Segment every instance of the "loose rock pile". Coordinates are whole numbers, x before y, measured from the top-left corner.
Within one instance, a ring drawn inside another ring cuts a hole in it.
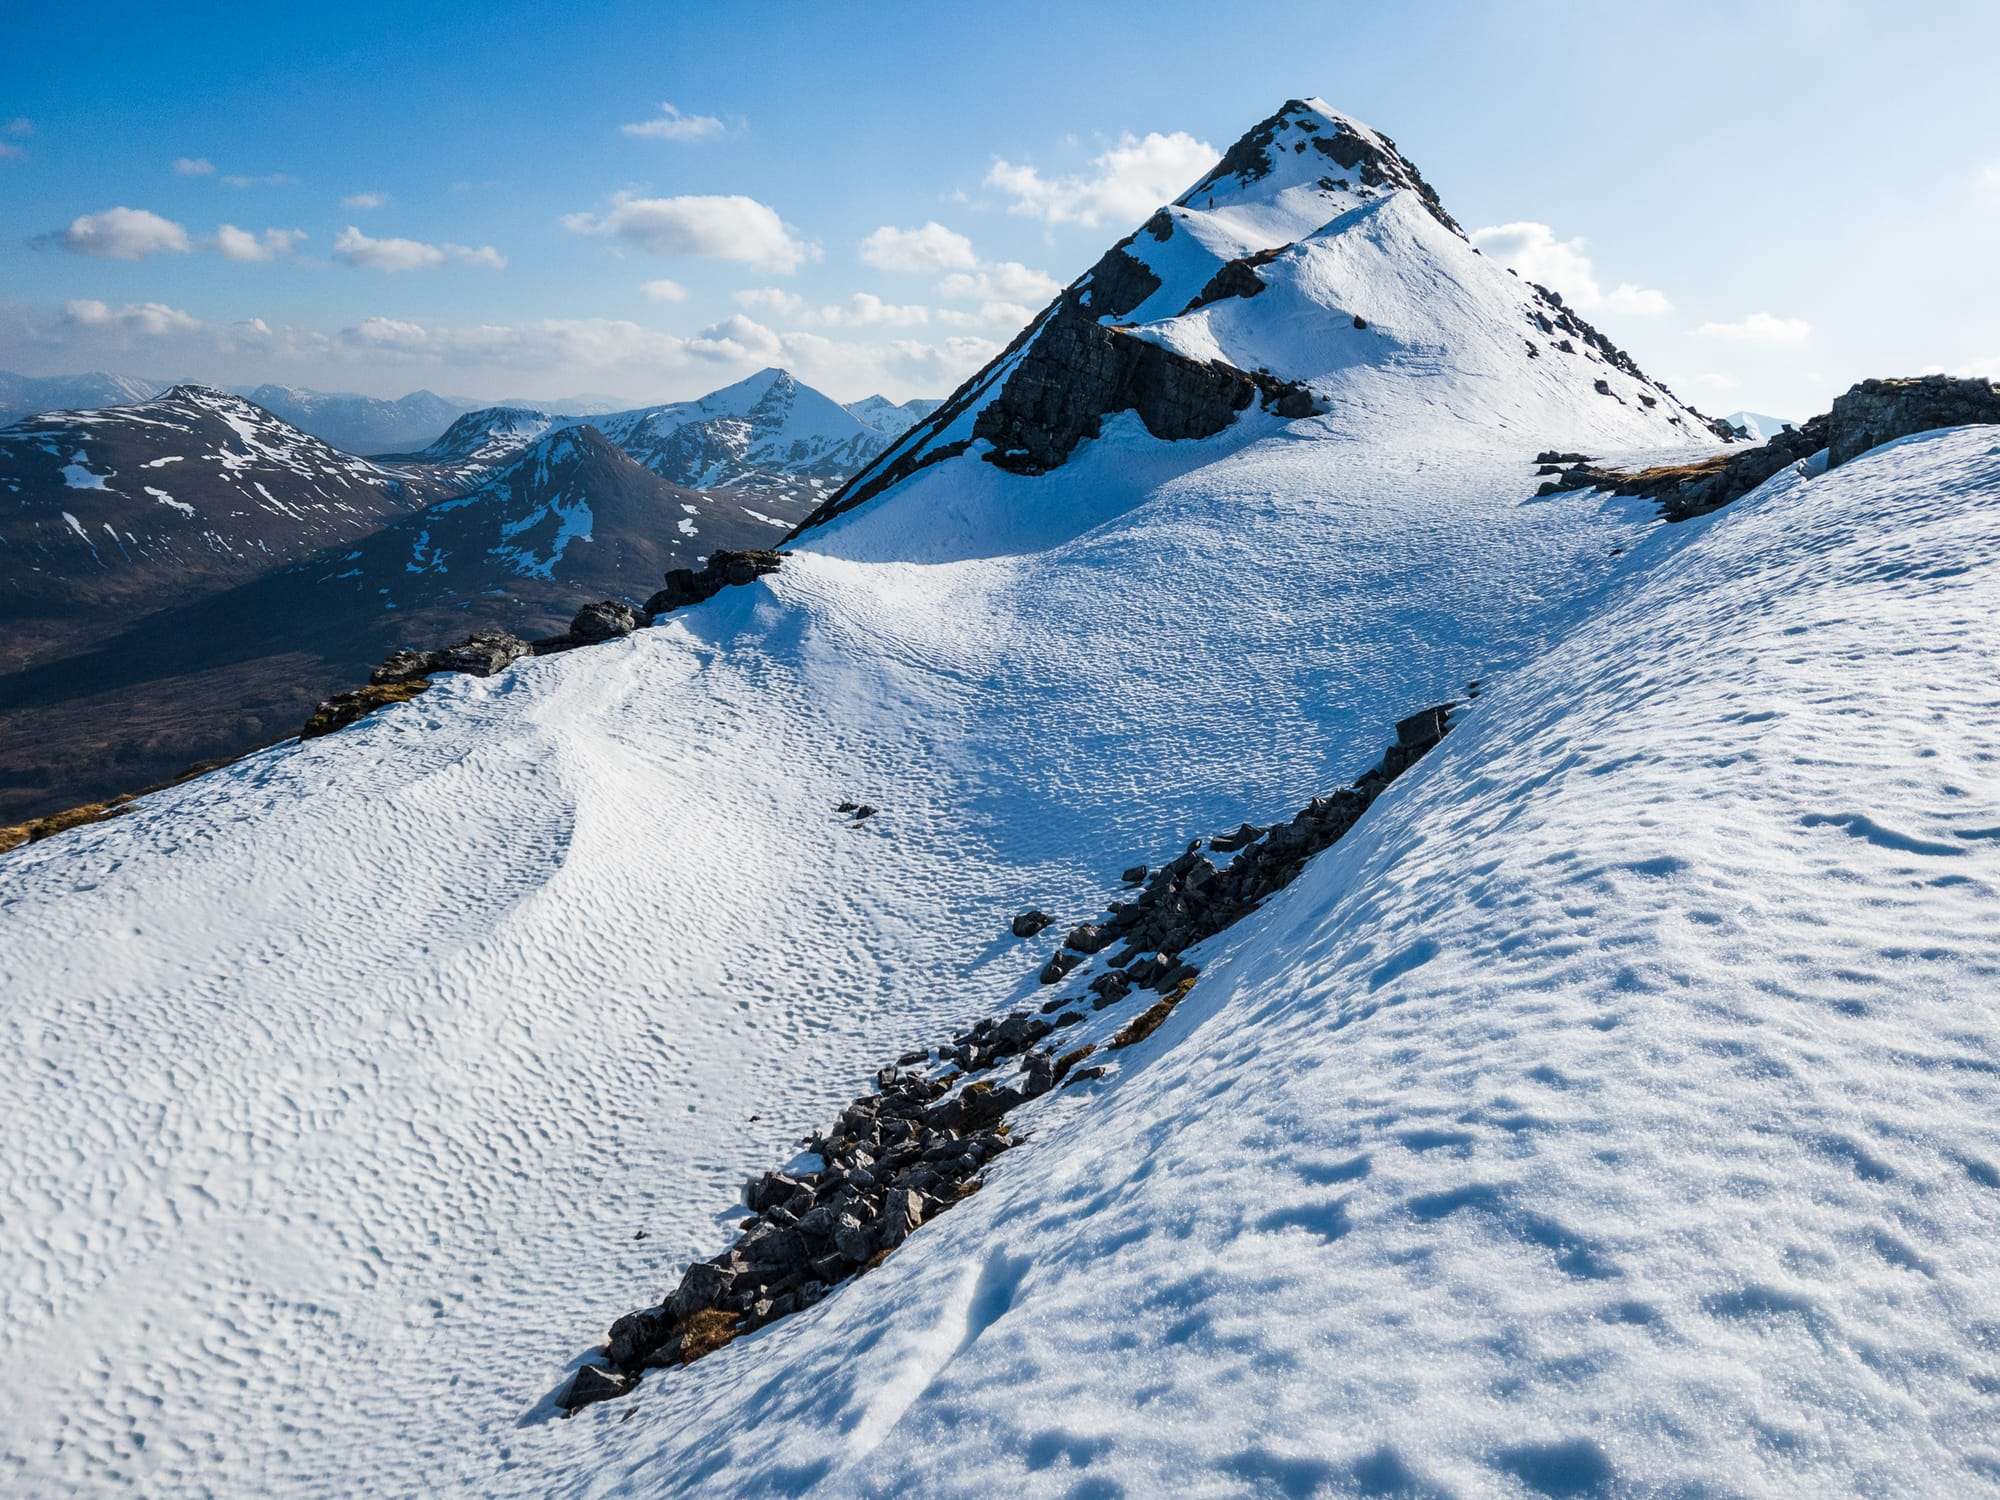
[[[1123,944],[1082,992],[1003,1017],[985,1017],[937,1048],[907,1051],[875,1075],[876,1090],[853,1101],[829,1130],[808,1136],[794,1170],[767,1172],[747,1185],[743,1202],[751,1212],[729,1250],[689,1267],[661,1302],[617,1319],[602,1350],[606,1366],[584,1366],[558,1401],[567,1411],[623,1394],[648,1370],[692,1363],[744,1333],[816,1304],[845,1280],[878,1265],[915,1230],[979,1190],[986,1166],[1018,1143],[1005,1118],[1013,1109],[1062,1085],[1104,1077],[1105,1066],[1078,1067],[1099,1050],[1093,1043],[1059,1054],[1044,1042],[1100,1011],[1143,989],[1161,997],[1108,1040],[1107,1051],[1131,1046],[1152,1035],[1193,988],[1200,971],[1180,953],[1230,926],[1300,874],[1311,857],[1341,838],[1380,793],[1448,733],[1453,704],[1441,704],[1398,722],[1396,743],[1353,785],[1312,801],[1287,823],[1264,828],[1249,823],[1207,841],[1211,851],[1235,855],[1222,869],[1201,854],[1201,840],[1151,874],[1143,864],[1125,871],[1126,885],[1145,881],[1133,901],[1111,900],[1106,919],[1075,925],[1041,977],[1056,984],[1105,948]],[[1012,918],[1014,935],[1031,939],[1054,920],[1038,909]],[[977,1076],[1017,1057],[1021,1070],[1006,1083]]]
[[[650,597],[642,609],[622,600],[601,600],[584,605],[564,633],[530,642],[503,631],[479,631],[454,645],[427,652],[404,649],[395,652],[371,672],[368,687],[335,695],[319,704],[300,737],[311,738],[341,729],[379,708],[409,699],[424,690],[432,673],[460,672],[479,677],[492,676],[520,660],[621,638],[647,625],[652,617],[704,601],[727,587],[745,584],[779,570],[784,553],[766,550],[716,551],[701,570],[675,569],[665,575],[666,586]]]

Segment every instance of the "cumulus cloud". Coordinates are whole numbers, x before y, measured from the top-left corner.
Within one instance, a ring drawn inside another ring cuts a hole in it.
[[[897,399],[920,394],[937,395],[947,392],[999,352],[1001,345],[991,339],[957,335],[935,343],[909,339],[864,343],[831,339],[818,334],[798,332],[783,336],[784,365],[810,383],[837,395],[856,396],[879,390]]]
[[[213,175],[216,169],[213,163],[205,158],[179,157],[172,162],[172,170],[179,176],[196,177]]]
[[[679,282],[666,278],[657,278],[641,283],[640,291],[649,301],[676,303],[685,302],[688,297],[687,289]]]
[[[741,306],[779,318],[796,319],[804,315],[809,308],[806,298],[773,286],[741,290],[733,294],[734,300]]]
[[[189,235],[181,225],[149,211],[118,206],[99,213],[80,216],[54,237],[67,250],[90,257],[137,261],[162,253],[185,254],[191,250]]]
[[[344,196],[340,201],[342,207],[351,210],[370,210],[382,208],[389,202],[389,195],[378,192],[364,192]]]
[[[372,238],[350,224],[334,241],[332,252],[336,258],[356,267],[392,272],[434,268],[448,262],[502,269],[507,262],[492,246],[475,248],[448,243],[435,245],[403,238]]]
[[[1033,318],[1035,310],[1027,305],[1000,301],[981,302],[976,310],[952,309],[938,309],[935,315],[938,321],[949,326],[966,328],[1005,325],[1016,328],[1024,327]]]
[[[1559,240],[1550,225],[1524,221],[1477,229],[1469,236],[1474,245],[1531,281],[1554,290],[1579,311],[1600,311],[1646,316],[1665,314],[1672,305],[1662,292],[1623,282],[1608,291],[1601,287],[1583,237]]]
[[[72,300],[65,306],[65,319],[78,328],[105,330],[156,337],[193,331],[201,327],[200,321],[182,311],[158,302],[128,304],[115,309],[100,300]]]
[[[277,257],[294,253],[307,237],[302,230],[266,229],[261,236],[224,223],[218,228],[212,247],[227,260],[244,263],[258,263],[270,261]]]
[[[873,231],[861,243],[859,254],[863,263],[886,271],[923,273],[972,269],[978,262],[970,239],[932,220],[917,228],[907,230],[885,225]]]
[[[958,273],[945,277],[939,284],[939,295],[955,300],[996,300],[1010,302],[1047,302],[1060,290],[1060,285],[1052,277],[1018,262],[985,263],[972,273]]]
[[[786,275],[808,260],[819,258],[819,247],[800,241],[771,207],[743,195],[690,195],[656,199],[620,197],[603,214],[577,213],[565,216],[561,223],[574,232],[605,238],[662,256],[698,256],[735,262]]]
[[[1696,336],[1762,344],[1799,344],[1810,337],[1811,325],[1804,319],[1782,318],[1760,311],[1734,323],[1708,322],[1694,329]]]
[[[623,124],[621,132],[630,137],[666,140],[681,143],[694,143],[713,139],[724,133],[725,127],[721,119],[711,116],[685,114],[670,103],[662,102],[660,116],[642,122]]]
[[[1087,172],[1045,179],[1036,168],[996,158],[983,183],[1011,197],[1010,213],[1041,219],[1051,225],[1072,223],[1088,228],[1108,219],[1116,223],[1138,222],[1183,190],[1215,164],[1219,154],[1213,146],[1185,132],[1122,136],[1116,145],[1093,159]]]
[[[842,303],[813,306],[805,298],[779,288],[767,287],[741,290],[733,295],[738,305],[773,318],[810,326],[855,327],[881,326],[904,327],[923,325],[931,319],[931,309],[919,304],[892,304],[871,293],[855,293]]]
[[[290,174],[282,173],[272,173],[260,175],[225,175],[219,180],[226,185],[237,188],[246,188],[264,186],[282,186],[295,184],[297,179]]]

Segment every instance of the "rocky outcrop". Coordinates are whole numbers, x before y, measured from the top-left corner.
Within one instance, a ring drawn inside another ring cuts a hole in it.
[[[1987,379],[1932,375],[1902,379],[1871,379],[1859,383],[1832,403],[1828,467],[1838,466],[1883,443],[1930,430],[1963,425],[2000,423],[2000,389]]]
[[[670,612],[709,599],[726,587],[749,584],[759,577],[779,571],[784,553],[770,550],[722,551],[713,554],[701,570],[677,569],[669,571],[665,577],[666,586],[646,600],[644,612],[649,616]]]
[[[1538,496],[1586,488],[1658,500],[1663,521],[1677,522],[1708,514],[1744,496],[1787,467],[1800,466],[1825,449],[1827,468],[1835,467],[1895,438],[1946,427],[2000,422],[2000,390],[1987,380],[1933,375],[1918,378],[1863,381],[1835,400],[1831,411],[1779,432],[1761,445],[1684,464],[1629,471],[1610,470],[1576,454],[1544,453],[1537,456],[1544,474],[1555,473],[1538,487]]]
[[[300,733],[299,738],[304,740],[322,736],[346,727],[380,708],[410,700],[428,689],[428,679],[418,677],[391,683],[375,684],[356,690],[337,694],[321,702]]]
[[[1311,415],[1318,409],[1309,390],[1300,385],[1222,363],[1196,361],[1117,328],[1099,324],[1072,291],[975,421],[972,435],[991,444],[990,461],[1014,473],[1041,474],[1060,466],[1081,441],[1098,436],[1107,415],[1134,410],[1153,437],[1170,440],[1207,438],[1221,432],[1256,401],[1288,420]]]
[[[1086,994],[1052,1000],[1039,1011],[984,1017],[938,1047],[906,1050],[875,1074],[875,1090],[853,1100],[830,1129],[806,1136],[802,1158],[748,1182],[741,1201],[750,1212],[727,1251],[686,1267],[675,1286],[656,1303],[615,1320],[600,1351],[605,1364],[583,1366],[557,1402],[567,1411],[626,1394],[647,1370],[691,1364],[743,1334],[824,1300],[842,1282],[877,1266],[912,1234],[979,1190],[991,1162],[1021,1142],[1006,1119],[1014,1109],[1061,1086],[1104,1078],[1106,1066],[1077,1066],[1100,1050],[1094,1042],[1058,1053],[1049,1040],[1142,989],[1159,997],[1106,1041],[1105,1053],[1127,1049],[1153,1036],[1194,988],[1200,972],[1179,951],[1233,924],[1301,872],[1307,860],[1342,836],[1381,791],[1449,732],[1451,704],[1426,709],[1399,722],[1396,742],[1372,770],[1330,797],[1315,799],[1289,822],[1266,828],[1247,823],[1209,843],[1236,856],[1221,870],[1202,855],[1200,839],[1150,875],[1136,865],[1125,876],[1148,881],[1135,901],[1110,901],[1106,920],[1077,925],[1055,957],[1062,978],[1116,940],[1126,945],[1087,986]],[[1049,925],[1049,915],[1033,908],[1013,920],[1015,934],[1031,938]],[[1019,1058],[1019,1072],[1003,1083],[978,1076]],[[907,1071],[935,1063],[937,1072]]]
[[[602,600],[585,605],[574,618],[567,633],[577,644],[594,644],[628,635],[646,623],[646,618],[637,607],[621,600]]]

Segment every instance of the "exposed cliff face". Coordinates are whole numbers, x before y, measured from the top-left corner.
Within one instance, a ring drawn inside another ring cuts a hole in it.
[[[1097,436],[1107,415],[1134,410],[1154,437],[1169,440],[1209,438],[1220,432],[1256,400],[1284,418],[1308,417],[1316,410],[1310,391],[1301,385],[1242,370],[1222,361],[1197,361],[1095,321],[1072,294],[1067,293],[1041,335],[1014,368],[997,397],[978,412],[972,437],[992,444],[987,460],[1016,473],[1039,474],[1062,464],[1080,441]]]

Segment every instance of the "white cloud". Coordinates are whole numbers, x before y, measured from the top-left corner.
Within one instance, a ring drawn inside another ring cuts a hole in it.
[[[917,229],[902,229],[883,225],[865,237],[858,253],[864,264],[894,272],[932,273],[942,271],[969,270],[979,264],[970,239],[933,221],[928,221]]]
[[[198,320],[184,312],[161,303],[127,304],[117,309],[97,300],[73,300],[66,305],[65,318],[73,325],[88,329],[102,329],[153,336],[190,332],[201,326]]]
[[[212,247],[227,260],[245,263],[267,262],[279,256],[294,253],[307,237],[303,231],[269,228],[260,236],[224,223],[218,228]]]
[[[225,175],[219,179],[223,184],[237,188],[246,188],[262,186],[282,186],[296,184],[297,178],[282,172],[260,175]]]
[[[1045,302],[1053,298],[1062,288],[1053,278],[1018,262],[1009,261],[983,264],[973,274],[959,273],[945,277],[938,285],[939,295],[956,300],[997,300],[1011,302]]]
[[[922,325],[930,321],[931,309],[919,304],[890,304],[872,293],[856,293],[843,303],[814,307],[805,298],[776,287],[739,290],[733,297],[739,305],[772,318],[813,326],[854,327],[880,326],[905,327]]]
[[[790,333],[783,337],[783,363],[807,382],[847,399],[879,390],[897,400],[913,395],[943,395],[999,352],[1001,345],[991,339],[956,335],[935,344],[911,339],[864,343],[841,341],[810,333]]]
[[[1982,174],[1984,183],[1989,186],[2000,186],[2000,164],[1986,166]]]
[[[1671,311],[1671,304],[1662,292],[1623,282],[1606,292],[1600,285],[1583,237],[1559,240],[1549,225],[1533,222],[1518,222],[1478,229],[1469,236],[1474,245],[1530,280],[1560,293],[1567,303],[1583,312],[1604,311],[1643,316],[1659,315]]]
[[[929,309],[921,305],[896,305],[887,303],[871,293],[856,293],[844,304],[825,306],[818,311],[817,320],[829,326],[865,326],[882,325],[902,327],[920,325],[929,322]]]
[[[120,206],[99,213],[80,216],[54,238],[66,249],[79,254],[105,259],[142,260],[161,253],[186,254],[192,246],[183,226],[146,210],[136,210]]]
[[[939,309],[934,314],[937,321],[951,327],[968,328],[981,328],[1002,325],[1013,328],[1023,327],[1034,318],[1035,310],[1025,305],[998,301],[982,302],[977,310]]]
[[[20,147],[5,141],[0,141],[0,160],[25,158],[27,153]]]
[[[389,195],[378,192],[364,192],[344,196],[340,201],[342,207],[351,210],[370,210],[382,208],[389,202]]]
[[[216,168],[212,162],[204,158],[179,157],[172,164],[172,169],[177,175],[194,177],[214,175]]]
[[[797,319],[808,311],[809,305],[803,297],[776,287],[765,287],[741,290],[733,294],[735,302],[746,308],[780,318]]]
[[[497,250],[490,246],[475,248],[448,243],[439,245],[399,238],[371,238],[350,224],[334,241],[332,252],[335,257],[353,266],[390,272],[433,268],[449,262],[502,269],[506,262]]]
[[[1008,212],[1040,219],[1052,225],[1070,223],[1093,228],[1106,218],[1118,223],[1138,223],[1214,166],[1219,154],[1214,147],[1183,131],[1165,135],[1155,132],[1142,137],[1124,134],[1115,146],[1093,159],[1090,172],[1048,179],[1035,168],[996,158],[983,183],[1013,198]]]
[[[679,282],[666,278],[657,278],[642,283],[640,288],[642,295],[651,301],[676,303],[685,302],[688,297],[687,289]]]
[[[607,238],[663,256],[699,256],[736,262],[786,275],[806,261],[819,258],[819,247],[799,241],[771,207],[743,195],[689,196],[658,199],[620,197],[601,215],[578,213],[565,216],[561,222],[574,232]]]
[[[34,128],[30,120],[25,117],[15,117],[4,126],[4,133],[17,137],[26,136],[34,133]]]
[[[725,128],[723,122],[716,117],[700,115],[685,115],[671,103],[662,102],[660,117],[621,126],[622,133],[630,137],[658,139],[682,143],[693,143],[712,139],[722,134]]]
[[[1735,323],[1708,322],[1693,330],[1697,336],[1763,344],[1796,344],[1807,341],[1812,327],[1807,320],[1779,318],[1761,310]]]

